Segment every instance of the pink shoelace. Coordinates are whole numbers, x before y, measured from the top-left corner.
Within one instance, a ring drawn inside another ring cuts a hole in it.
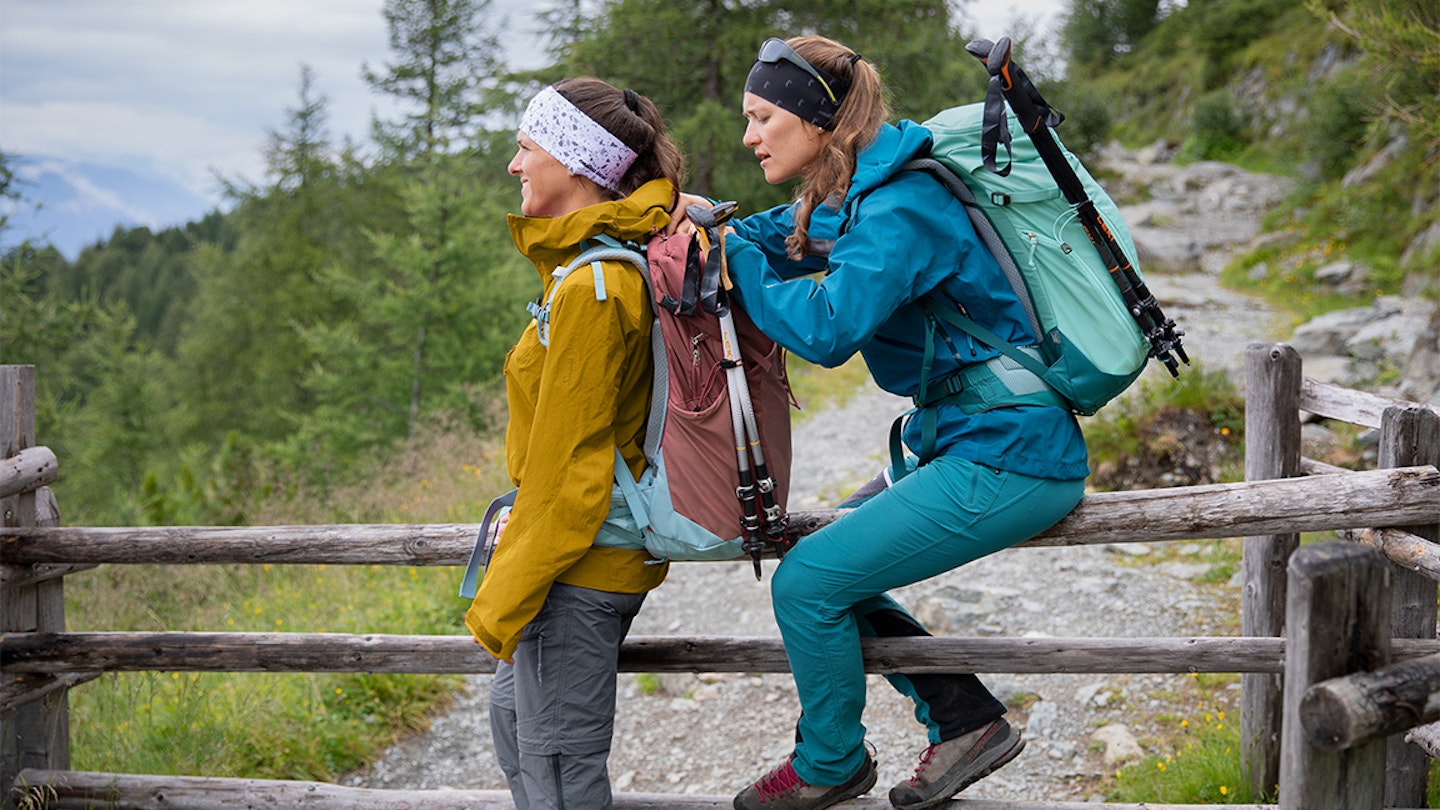
[[[782,797],[805,785],[793,768],[791,762],[788,758],[783,764],[777,766],[759,780],[755,785],[756,791],[759,798],[763,802]]]
[[[909,780],[909,784],[913,787],[919,785],[923,772],[931,761],[934,751],[937,746],[932,744],[925,749],[920,755],[919,761],[914,774]]]

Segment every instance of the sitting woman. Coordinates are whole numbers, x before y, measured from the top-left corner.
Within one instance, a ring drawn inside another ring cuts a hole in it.
[[[737,300],[757,326],[776,342],[812,363],[835,367],[860,351],[880,388],[915,399],[920,412],[906,426],[903,439],[919,456],[919,466],[903,465],[838,520],[802,540],[785,555],[772,580],[773,605],[801,702],[797,741],[790,756],[735,797],[741,810],[815,810],[867,792],[878,779],[861,720],[866,684],[860,637],[922,635],[927,631],[886,592],[948,571],[1025,540],[1054,524],[1080,502],[1088,472],[1086,448],[1076,420],[1060,398],[1042,385],[1014,393],[996,371],[997,350],[967,337],[946,335],[925,307],[952,305],[1015,346],[1039,342],[996,261],[979,241],[960,202],[931,175],[899,168],[930,149],[931,135],[909,120],[889,125],[879,74],[858,53],[828,38],[811,36],[765,42],[745,83],[743,144],[753,150],[768,183],[801,179],[796,202],[740,219],[726,247]],[[1025,742],[1004,717],[1006,709],[974,675],[898,674],[888,680],[912,700],[929,736],[913,777],[889,790],[890,803],[905,810],[934,807],[1018,756]]]

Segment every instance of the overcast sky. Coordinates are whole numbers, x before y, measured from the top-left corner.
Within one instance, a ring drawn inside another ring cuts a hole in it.
[[[0,0],[0,148],[8,154],[43,155],[144,171],[158,171],[202,195],[213,196],[213,172],[259,181],[264,170],[261,155],[267,131],[285,128],[287,110],[298,104],[301,64],[314,70],[316,92],[327,99],[330,134],[337,142],[347,135],[364,140],[377,99],[358,77],[364,63],[380,68],[390,56],[380,0]],[[494,7],[522,7],[520,0],[500,0]]]
[[[390,56],[380,0],[0,0],[0,150],[9,155],[49,157],[163,175],[207,199],[217,200],[214,174],[257,182],[263,179],[262,151],[269,131],[285,128],[286,110],[297,105],[301,64],[315,71],[315,91],[327,99],[331,139],[365,141],[377,99],[358,77],[364,63],[379,68]],[[1015,9],[1047,20],[1064,0],[980,0],[971,4],[980,33],[993,37]],[[544,0],[494,0],[496,17],[506,16],[511,39],[529,53],[535,48],[530,11],[545,5]],[[528,53],[508,59],[522,65]]]

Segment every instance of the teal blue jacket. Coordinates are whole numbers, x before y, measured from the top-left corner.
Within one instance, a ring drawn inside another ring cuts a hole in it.
[[[911,120],[896,125],[884,124],[875,140],[857,155],[857,167],[844,202],[837,208],[822,206],[812,215],[810,233],[814,252],[798,261],[785,257],[785,237],[793,232],[794,205],[779,206],[735,221],[736,235],[727,239],[727,257],[738,303],[761,330],[788,350],[813,363],[833,368],[860,351],[880,388],[909,398],[918,395],[927,324],[919,299],[933,290],[963,305],[972,319],[1019,346],[1037,343],[1020,304],[994,259],[979,241],[961,203],[930,175],[915,171],[896,173],[904,162],[929,153],[930,132]],[[1086,448],[1075,417],[1063,408],[1034,406],[1006,407],[969,415],[956,406],[939,405],[936,454],[953,454],[988,466],[1043,478],[1070,480],[1088,476]],[[964,364],[985,362],[998,352],[955,329],[949,330],[959,358],[940,340],[930,381],[942,380]],[[918,418],[906,428],[905,441],[912,449],[919,446]]]

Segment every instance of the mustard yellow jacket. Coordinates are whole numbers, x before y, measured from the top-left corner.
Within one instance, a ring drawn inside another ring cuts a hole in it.
[[[602,264],[606,300],[597,300],[594,276],[588,267],[577,270],[559,289],[551,303],[548,348],[540,343],[533,320],[508,355],[504,367],[509,411],[506,445],[508,472],[518,492],[507,527],[466,616],[466,626],[481,645],[502,660],[512,657],[526,625],[537,615],[553,583],[560,582],[610,592],[641,593],[660,585],[668,565],[655,563],[644,551],[591,546],[608,511],[614,476],[614,451],[618,446],[635,475],[645,469],[642,448],[652,380],[650,339],[652,312],[643,277],[633,265],[608,260]],[[668,224],[673,188],[668,181],[656,179],[622,200],[597,204],[558,218],[509,217],[513,242],[538,270],[546,298],[556,281],[551,272],[579,256],[582,240],[601,234],[641,242]]]

